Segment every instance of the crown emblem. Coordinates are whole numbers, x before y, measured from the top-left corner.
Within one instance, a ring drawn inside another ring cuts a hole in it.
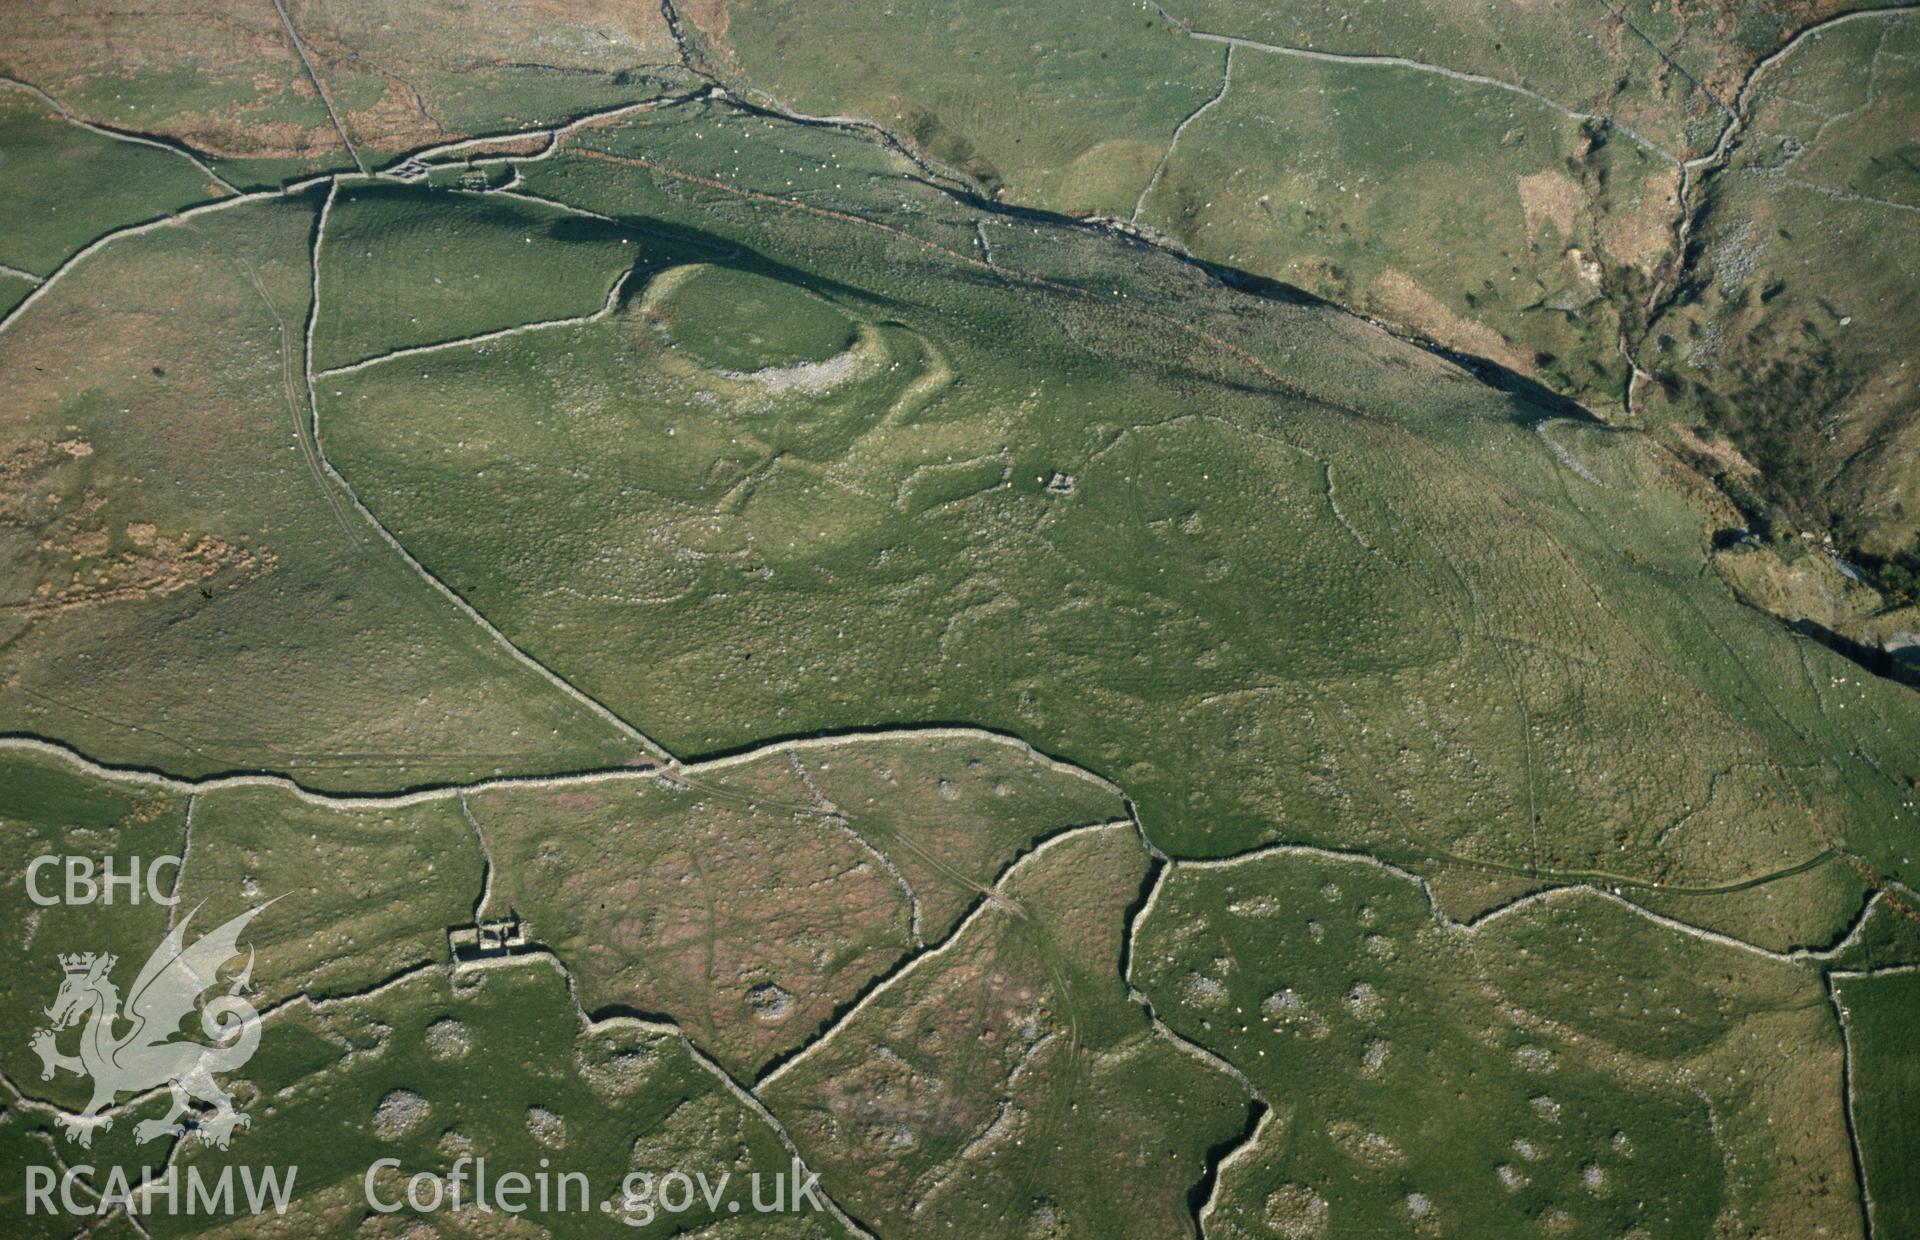
[[[123,1012],[121,990],[107,979],[118,958],[111,953],[92,951],[57,956],[63,979],[51,1005],[43,1009],[49,1024],[34,1032],[28,1044],[41,1060],[43,1081],[62,1071],[93,1080],[92,1100],[83,1112],[55,1114],[68,1139],[85,1148],[117,1118],[110,1106],[121,1093],[143,1098],[171,1094],[172,1110],[140,1121],[132,1131],[136,1144],[192,1132],[214,1146],[227,1149],[233,1130],[250,1122],[217,1082],[217,1076],[240,1069],[253,1056],[260,1039],[261,1013],[240,993],[250,980],[252,949],[239,944],[244,929],[265,905],[247,910],[188,944],[185,937],[194,912],[172,925],[135,977]],[[221,993],[214,993],[223,966],[245,953],[249,964]],[[57,1045],[60,1032],[82,1026],[78,1055],[64,1054]],[[197,1013],[206,1041],[181,1040],[181,1024]]]

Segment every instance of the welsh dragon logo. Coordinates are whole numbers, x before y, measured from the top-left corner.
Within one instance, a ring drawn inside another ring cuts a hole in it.
[[[93,1080],[94,1093],[81,1113],[60,1118],[67,1137],[89,1148],[96,1129],[110,1129],[114,1118],[101,1112],[121,1093],[139,1094],[164,1085],[172,1092],[172,1107],[164,1118],[144,1120],[134,1128],[138,1142],[187,1131],[179,1120],[194,1100],[212,1106],[213,1114],[196,1120],[195,1130],[203,1140],[225,1150],[235,1127],[251,1123],[214,1078],[244,1066],[256,1051],[260,1037],[260,1015],[242,994],[248,988],[254,961],[249,947],[245,969],[229,978],[226,991],[198,1004],[201,996],[219,983],[218,970],[239,955],[238,938],[265,904],[231,919],[187,947],[185,940],[191,912],[173,928],[140,970],[129,990],[124,1015],[118,990],[109,979],[117,957],[90,953],[59,957],[64,979],[53,1005],[46,1010],[52,1026],[35,1032],[31,1044],[43,1061],[42,1079],[51,1079],[58,1068]],[[77,1056],[62,1054],[56,1046],[57,1033],[85,1021]],[[182,1023],[199,1004],[201,1029],[213,1044],[178,1039]]]

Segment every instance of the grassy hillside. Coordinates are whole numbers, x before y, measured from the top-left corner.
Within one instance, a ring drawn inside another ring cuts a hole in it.
[[[1704,568],[1710,530],[1734,517],[1646,436],[1552,416],[1327,309],[1234,292],[1173,259],[1061,224],[979,215],[903,178],[874,198],[833,170],[869,147],[856,137],[790,129],[784,154],[744,145],[764,121],[691,105],[600,131],[523,172],[532,189],[638,226],[736,247],[743,286],[808,293],[822,323],[855,322],[847,350],[821,362],[769,340],[765,368],[707,360],[697,270],[657,272],[609,317],[366,367],[325,384],[320,414],[331,453],[396,536],[528,650],[684,753],[860,723],[966,720],[1034,736],[1128,786],[1163,846],[1218,853],[1277,837],[1365,847],[1404,859],[1618,874],[1691,887],[1746,880],[1841,846],[1888,864],[1912,764],[1911,697],[1738,605]]]
[[[43,1079],[32,1043],[73,949],[112,952],[132,972],[170,924],[164,908],[39,910],[21,878],[35,854],[185,856],[177,890],[200,928],[269,900],[247,942],[263,1043],[234,1088],[252,1119],[227,1151],[185,1133],[146,1143],[166,1096],[137,1095],[84,1154],[94,1167],[189,1166],[300,1162],[290,1235],[494,1227],[411,1209],[370,1217],[361,1178],[375,1157],[444,1176],[467,1154],[586,1173],[609,1205],[627,1172],[819,1170],[830,1209],[762,1215],[710,1203],[642,1220],[656,1233],[1282,1234],[1863,1235],[1862,1202],[1904,1218],[1896,1101],[1913,1076],[1895,1037],[1915,965],[1920,698],[1815,640],[1853,606],[1818,541],[1792,563],[1694,463],[1754,481],[1724,444],[1591,417],[1545,384],[1666,394],[1680,428],[1697,393],[1625,370],[1617,341],[1656,314],[1679,366],[1745,357],[1804,293],[1709,293],[1657,254],[1671,166],[1608,126],[1482,81],[1235,47],[1233,77],[1098,99],[1127,133],[1192,116],[1166,160],[1107,154],[1046,180],[1109,131],[1073,117],[1103,73],[1052,13],[954,22],[948,61],[1040,24],[1046,72],[1074,72],[1044,159],[939,150],[1002,192],[978,196],[864,124],[798,121],[726,92],[654,100],[655,19],[568,7],[607,39],[574,44],[582,101],[636,105],[554,133],[429,151],[417,182],[294,151],[335,173],[127,231],[67,265],[0,327],[0,833],[10,1032],[0,1039],[0,1159],[83,1156],[60,1122],[88,1093],[72,1071]],[[1510,53],[1451,18],[1401,51],[1516,72],[1692,153],[1716,141],[1711,102],[1601,10],[1518,23]],[[1504,372],[1461,360],[1250,271],[1297,260],[1365,305],[1495,334],[1517,357]],[[1224,73],[1226,52],[1148,13],[1091,16],[1142,67],[1165,54]],[[1221,249],[1237,271],[1030,204],[1127,209]],[[686,14],[694,50],[746,71],[758,5]],[[1807,142],[1827,187],[1897,202],[1898,174]],[[1688,22],[1645,13],[1719,83],[1751,63]],[[1608,34],[1631,80],[1541,52],[1580,32]],[[350,55],[314,36],[349,134],[365,114]],[[1701,214],[1688,229],[1732,278],[1735,217]],[[374,38],[363,9],[312,3],[295,20]],[[472,126],[522,69],[495,68],[459,95]],[[598,1205],[522,1220],[557,1235],[606,1233]],[[114,140],[67,124],[42,135],[84,167]],[[905,39],[875,39],[861,98],[881,97]],[[1745,137],[1699,194],[1759,181]],[[1431,117],[1425,152],[1369,105]],[[90,204],[105,228],[150,206],[134,193]],[[1805,633],[1742,601],[1769,595],[1804,607]],[[1833,73],[1816,106],[1840,116],[1855,98]],[[37,1228],[8,1176],[0,1217]],[[280,104],[264,69],[239,111]],[[509,15],[473,37],[525,44]],[[1790,225],[1753,261],[1789,262]],[[169,1235],[227,1224],[143,1219]]]
[[[685,23],[703,65],[750,96],[761,91],[801,111],[856,114],[888,126],[993,196],[1061,212],[1092,211],[1129,219],[1208,259],[1296,285],[1547,385],[1616,421],[1653,428],[1676,444],[1702,432],[1760,467],[1740,495],[1750,517],[1836,534],[1892,596],[1911,599],[1920,573],[1920,511],[1912,507],[1915,401],[1903,343],[1915,333],[1912,23],[1902,7],[1769,3],[1731,9],[1632,3],[1472,10],[1441,4],[1353,8],[1302,0],[1260,5],[1214,0],[1159,6],[1097,5],[1070,23],[1061,8],[979,10],[949,3],[898,5],[874,22],[864,6],[825,0],[800,5],[743,0],[724,6],[688,5]]]
[[[55,737],[101,758],[194,774],[233,769],[277,769],[331,787],[386,786],[541,767],[609,764],[643,750],[503,648],[390,550],[327,471],[314,440],[303,361],[313,275],[311,250],[322,194],[245,203],[114,242],[83,261],[0,334],[0,374],[12,397],[0,414],[0,546],[7,585],[0,625],[0,729]]]

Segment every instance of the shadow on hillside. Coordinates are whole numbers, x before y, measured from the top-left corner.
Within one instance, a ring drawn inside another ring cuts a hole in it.
[[[1366,321],[1395,338],[1456,365],[1482,383],[1514,398],[1519,405],[1511,416],[1515,423],[1530,427],[1544,415],[1602,426],[1612,425],[1576,401],[1487,358],[1454,350],[1432,341],[1395,332],[1349,308],[1288,283],[1233,266],[1195,256],[1174,245],[1160,243],[1098,220],[1083,219],[1041,209],[990,201],[951,186],[921,179],[920,183],[974,209],[996,215],[1054,227],[1098,230],[1137,245],[1153,248],[1242,294],[1295,307],[1320,308]]]
[[[676,222],[670,223],[644,216],[614,216],[614,227],[657,241],[661,251],[640,257],[655,268],[694,262],[719,263],[799,287],[825,297],[846,299],[872,306],[892,305],[890,298],[789,265],[718,234]],[[559,241],[585,240],[604,241],[609,225],[595,220],[570,217],[554,221],[548,228],[548,235]],[[644,282],[634,280],[622,291],[620,309],[643,292]]]
[[[1904,648],[1897,654],[1876,646],[1862,643],[1808,619],[1788,621],[1788,627],[1820,643],[1876,676],[1912,687],[1920,688],[1920,648]]]

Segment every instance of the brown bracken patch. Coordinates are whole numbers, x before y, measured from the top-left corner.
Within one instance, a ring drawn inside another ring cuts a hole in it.
[[[1404,272],[1389,267],[1369,290],[1383,315],[1445,346],[1487,358],[1522,374],[1532,373],[1532,360],[1487,325],[1462,318]]]
[[[37,565],[32,575],[38,583],[28,598],[0,600],[0,608],[35,619],[114,603],[173,595],[230,569],[252,578],[274,570],[273,553],[246,549],[211,536],[187,531],[164,533],[152,522],[130,522],[116,532],[106,524],[107,499],[81,476],[80,463],[94,453],[84,440],[71,439],[57,443],[26,443],[0,452],[0,530],[21,531],[25,536],[15,545],[30,545]]]
[[[730,28],[730,17],[728,0],[684,0],[679,7],[680,14],[697,27],[706,38],[716,42],[725,38]]]
[[[1542,224],[1551,223],[1564,241],[1574,240],[1574,222],[1583,204],[1583,196],[1579,186],[1569,177],[1558,171],[1548,170],[1519,178],[1516,187],[1522,205],[1525,234],[1530,247],[1535,244]]]

